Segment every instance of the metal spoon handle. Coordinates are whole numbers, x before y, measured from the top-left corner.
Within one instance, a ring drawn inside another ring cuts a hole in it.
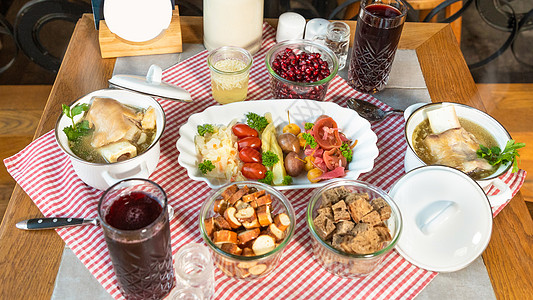
[[[404,112],[403,110],[395,109],[394,110],[386,111],[385,112],[385,116],[391,114],[403,114]]]
[[[30,219],[19,222],[16,225],[17,228],[25,230],[39,230],[60,228],[67,227],[92,224],[90,225],[97,225],[98,223],[97,219],[93,219],[75,218],[37,218],[33,219]]]

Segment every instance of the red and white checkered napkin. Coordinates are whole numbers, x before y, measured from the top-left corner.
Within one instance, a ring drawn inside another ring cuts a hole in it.
[[[419,268],[406,261],[395,250],[386,258],[382,266],[372,275],[359,279],[341,279],[326,272],[312,257],[310,238],[305,223],[305,212],[311,189],[283,191],[290,198],[296,212],[297,225],[293,239],[286,249],[280,264],[274,272],[266,278],[255,282],[242,282],[227,277],[220,271],[216,270],[216,299],[290,299],[379,298],[383,299],[414,298],[437,274]],[[203,111],[208,106],[217,105],[210,95],[209,73],[206,61],[207,53],[205,51],[163,72],[164,80],[187,89],[195,101],[191,103],[180,103],[164,100],[159,100],[167,116],[166,129],[161,139],[161,156],[159,164],[151,179],[161,185],[169,196],[169,203],[176,209],[176,217],[171,222],[173,253],[189,242],[202,242],[198,227],[198,215],[200,207],[210,189],[205,183],[191,180],[187,175],[186,170],[177,163],[178,152],[174,144],[179,137],[178,130],[191,114]],[[4,161],[8,171],[35,203],[45,216],[96,217],[98,200],[102,192],[86,186],[76,175],[67,156],[60,150],[51,131],[37,139],[20,152]],[[101,229],[93,226],[83,226],[56,230],[82,262],[110,294],[117,299],[122,299]],[[403,162],[406,145],[403,138],[404,122],[402,116],[391,116],[384,121],[373,124],[372,128],[378,137],[379,155],[371,172],[362,175],[360,179],[374,184],[386,190],[404,174]],[[274,29],[265,24],[262,49],[255,55],[250,77],[249,99],[270,99],[269,78],[263,63],[266,51],[274,44]],[[351,89],[343,79],[337,76],[330,84],[326,99],[344,106],[346,97],[360,97],[385,109],[391,108],[370,96],[361,94]],[[522,171],[516,174],[506,174],[503,179],[510,184],[514,194],[520,189],[526,174]],[[335,118],[335,111],[329,112]]]

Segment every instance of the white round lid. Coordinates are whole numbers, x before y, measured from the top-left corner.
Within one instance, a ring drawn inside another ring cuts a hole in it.
[[[396,248],[403,257],[412,263],[424,269],[440,272],[451,272],[459,270],[465,267],[475,260],[484,250],[489,243],[492,230],[492,212],[486,195],[478,184],[467,175],[453,168],[442,166],[425,166],[410,171],[396,182],[389,193],[401,211],[403,219],[403,231]]]
[[[148,41],[158,36],[163,30],[167,29],[171,22],[172,16],[172,8],[171,1],[165,0],[152,0],[148,1],[144,0],[105,0],[104,5],[103,12],[106,23],[110,31],[123,39],[133,42],[143,42]]]

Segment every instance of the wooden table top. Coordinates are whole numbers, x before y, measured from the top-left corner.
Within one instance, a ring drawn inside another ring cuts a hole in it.
[[[0,227],[0,293],[0,299],[49,299],[52,294],[64,244],[61,238],[53,231],[30,232],[16,229],[14,224],[27,218],[43,216],[39,210],[21,188],[17,185],[12,195],[6,214]],[[415,49],[419,59],[421,67],[432,101],[436,102],[453,100],[485,110],[479,94],[454,36],[448,25],[431,23],[407,23],[404,27],[399,47],[403,49]],[[486,265],[497,297],[523,299],[533,296],[533,283],[531,276],[533,268],[533,223],[520,192],[494,220],[493,233],[489,246],[482,255]],[[86,14],[78,21],[35,135],[36,138],[53,129],[60,113],[61,103],[69,103],[92,91],[108,87],[108,80],[112,75],[115,59],[101,59],[98,44],[98,34],[94,27],[92,15]],[[202,43],[202,17],[181,17],[183,39],[183,43]],[[355,22],[347,21],[352,28],[352,38],[354,33]],[[275,27],[277,20],[266,20]]]

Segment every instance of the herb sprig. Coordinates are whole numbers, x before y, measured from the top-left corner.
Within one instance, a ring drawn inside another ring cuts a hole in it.
[[[72,141],[76,141],[82,136],[88,135],[91,130],[88,120],[84,120],[78,123],[74,122],[74,117],[81,114],[89,109],[89,104],[84,103],[82,104],[78,104],[71,109],[68,105],[62,104],[62,110],[65,115],[72,120],[72,125],[67,127],[63,128],[63,132],[67,135],[68,140]]]
[[[200,136],[204,136],[207,133],[214,133],[214,129],[213,125],[209,124],[205,124],[203,125],[198,125],[197,128],[198,133]]]
[[[198,167],[202,173],[202,174],[206,174],[214,169],[215,167],[211,161],[209,160],[204,160],[203,162],[199,163]]]
[[[246,122],[248,126],[255,129],[259,132],[263,131],[264,128],[269,124],[268,120],[264,117],[252,112],[249,112],[246,116],[247,120]]]
[[[353,151],[348,143],[343,143],[340,148],[340,150],[342,154],[346,159],[349,164],[352,161],[353,157]]]
[[[317,143],[315,139],[311,134],[307,133],[303,133],[302,136],[305,140],[307,145],[308,145],[312,148],[316,148],[317,147]]]
[[[289,175],[285,175],[287,176],[284,176],[282,183],[282,185],[291,185],[293,181],[293,178]]]
[[[313,128],[314,124],[315,123],[306,122],[304,125],[304,129],[307,130],[309,130]]]
[[[517,150],[521,148],[525,147],[525,143],[517,143],[513,140],[509,140],[506,145],[503,151],[497,146],[489,148],[480,144],[480,147],[477,151],[477,156],[484,159],[493,166],[497,165],[501,163],[504,164],[509,162],[513,162],[513,166],[512,171],[514,173],[518,171],[518,166],[517,157],[520,156]]]
[[[270,151],[266,151],[262,153],[262,164],[267,167],[272,167],[277,163],[279,162],[279,157],[274,152]]]
[[[273,184],[273,172],[269,170],[266,173],[265,177],[262,179],[258,179],[259,182],[271,185]]]

